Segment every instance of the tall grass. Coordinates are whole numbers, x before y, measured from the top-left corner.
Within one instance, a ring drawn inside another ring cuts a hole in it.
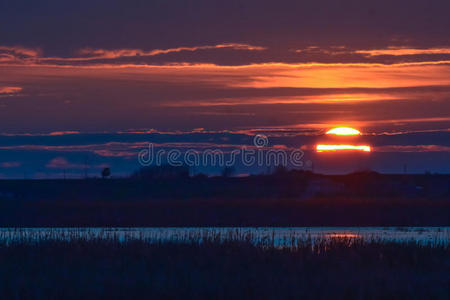
[[[413,241],[432,246],[450,243],[450,228],[423,228],[419,227],[397,228],[269,228],[254,228],[230,227],[226,228],[204,227],[190,228],[0,228],[0,243],[27,243],[51,240],[60,240],[64,241],[101,239],[106,240],[116,240],[120,242],[131,240],[137,240],[149,243],[161,243],[165,242],[186,243],[210,241],[220,242],[225,241],[245,241],[261,247],[295,247],[299,244],[311,242],[315,243],[324,240],[332,240],[340,237],[347,238],[351,241],[358,239],[381,242],[386,241],[408,242]]]
[[[341,237],[292,243],[291,247],[279,247],[270,236],[255,243],[249,232],[228,232],[228,237],[217,234],[204,235],[197,233],[184,236],[184,242],[161,240],[148,241],[137,238],[101,238],[71,237],[67,240],[55,239],[38,239],[26,236],[21,240],[0,244],[0,299],[331,299],[447,299],[450,292],[450,249],[448,245],[425,245],[415,242],[397,243]]]

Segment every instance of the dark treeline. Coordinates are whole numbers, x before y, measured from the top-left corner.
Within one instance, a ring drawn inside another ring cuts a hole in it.
[[[262,248],[246,242],[230,241],[220,242],[212,240],[201,243],[194,242],[185,244],[165,243],[152,244],[136,241],[122,243],[112,240],[75,240],[71,242],[57,241],[0,245],[0,299],[250,299],[447,299],[450,292],[449,261],[449,246],[428,247],[410,243],[402,244],[358,241],[350,242],[344,238],[313,245],[306,243],[292,249]]]
[[[363,172],[346,175],[323,175],[302,171],[277,170],[273,174],[244,177],[233,177],[221,176],[209,178],[201,175],[190,177],[185,169],[158,169],[139,170],[131,178],[117,179],[52,180],[0,180],[0,226],[446,226],[450,225],[450,175],[389,175],[370,172]]]
[[[287,200],[266,201],[226,200],[221,199],[172,201],[163,200],[115,201],[47,201],[12,203],[1,203],[0,208],[0,227],[107,227],[111,226],[118,227],[175,226],[179,227],[190,226],[346,226],[450,226],[450,201],[444,201],[415,200],[407,201],[366,201],[352,200],[348,202],[346,198],[336,198],[332,199],[314,199],[301,202],[295,202]]]
[[[0,199],[9,199],[30,201],[51,200],[69,201],[74,200],[94,200],[123,201],[141,199],[200,199],[221,198],[228,199],[235,198],[252,200],[287,199],[305,200],[310,198],[325,197],[354,197],[370,199],[426,199],[435,200],[450,199],[450,175],[430,174],[405,175],[381,174],[374,172],[361,172],[344,175],[327,175],[317,174],[307,171],[277,169],[270,175],[256,175],[245,177],[232,177],[224,176],[208,177],[202,174],[194,176],[189,176],[189,170],[182,167],[158,167],[138,170],[130,178],[110,179],[93,178],[89,179],[45,180],[0,180]]]

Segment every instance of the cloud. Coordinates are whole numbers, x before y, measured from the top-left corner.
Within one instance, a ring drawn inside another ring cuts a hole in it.
[[[387,122],[396,124],[401,123],[419,123],[438,122],[450,122],[450,117],[430,117],[428,118],[413,118],[393,119],[388,119],[372,121],[369,122],[373,124],[378,123],[385,123]]]
[[[447,55],[449,19],[447,13],[450,8],[449,2],[444,0],[433,1],[433,6],[422,0],[394,1],[386,0],[372,1],[363,5],[357,1],[346,1],[340,4],[333,0],[308,1],[286,0],[280,3],[269,0],[225,1],[219,4],[204,0],[188,3],[181,1],[163,4],[153,1],[141,2],[128,5],[118,2],[105,5],[103,0],[95,0],[73,4],[52,0],[43,0],[25,9],[10,1],[0,8],[0,24],[4,56],[0,60],[12,63],[76,65],[87,64],[139,64],[204,63],[223,65],[244,65],[277,62],[285,63],[330,62],[359,62],[398,63],[402,61],[424,61],[423,57],[384,58],[354,51],[393,50],[397,48],[426,49],[413,56],[428,55],[427,60],[449,60],[437,57]],[[86,18],[79,17],[88,13]]]
[[[340,58],[350,55],[356,55],[361,58],[372,58],[364,62],[377,62],[372,59],[378,59],[379,56],[417,56],[421,55],[424,56],[441,55],[437,57],[446,57],[446,55],[450,55],[450,47],[417,48],[404,46],[390,46],[385,48],[363,49],[354,49],[344,46],[330,46],[326,47],[314,46],[308,46],[308,47],[292,50],[296,53],[304,55],[319,55],[317,54],[328,56],[341,56]],[[420,61],[424,59],[423,57],[417,57],[417,61]],[[391,63],[395,63],[395,61],[388,61]],[[378,61],[383,63],[383,60]],[[433,57],[427,57],[430,59]]]
[[[370,94],[360,93],[347,93],[343,92],[334,94],[332,93],[324,95],[290,96],[260,97],[232,98],[218,99],[207,101],[189,101],[163,104],[163,106],[172,107],[186,107],[190,106],[197,107],[204,106],[208,107],[215,106],[235,106],[246,105],[269,104],[292,104],[331,103],[340,103],[378,101],[386,101],[390,100],[403,99],[401,95],[378,94],[374,93]],[[196,114],[225,115],[231,116],[232,115],[255,116],[255,113],[231,112],[227,113],[201,112]]]
[[[45,133],[0,133],[0,136],[12,136],[10,137],[17,136],[22,136],[27,137],[25,136],[31,137],[35,136],[35,137],[54,136],[59,136],[70,135],[81,134],[79,133],[81,132],[72,130],[70,131],[56,131]]]
[[[0,137],[0,150],[5,162],[9,162],[3,172],[12,176],[23,177],[23,172],[35,170],[54,174],[63,170],[74,174],[86,169],[93,170],[100,169],[106,163],[113,167],[116,175],[123,171],[130,172],[139,167],[137,158],[140,151],[149,147],[149,141],[153,144],[155,152],[163,149],[167,155],[168,150],[176,149],[182,154],[190,148],[200,152],[207,149],[218,149],[227,154],[236,149],[240,149],[244,146],[248,149],[254,149],[253,138],[255,134],[262,133],[269,137],[269,146],[278,149],[284,149],[288,151],[295,149],[305,150],[305,159],[320,159],[315,157],[314,147],[321,139],[323,130],[314,125],[309,129],[303,127],[291,128],[281,127],[244,129],[233,132],[220,130],[215,131],[199,128],[183,133],[163,133],[153,130],[148,134],[133,133],[85,134],[61,136],[8,136]],[[376,135],[366,134],[361,137],[361,142],[373,146],[373,154],[370,159],[378,162],[375,166],[382,166],[387,163],[387,158],[415,163],[419,163],[418,157],[424,160],[431,160],[429,168],[433,170],[447,170],[448,164],[442,163],[447,160],[450,149],[449,130],[439,132],[435,131],[425,132],[409,132],[399,133],[395,135],[385,134]],[[246,173],[256,171],[247,169]],[[22,165],[12,163],[20,161]],[[322,124],[324,129],[329,128]]]
[[[298,49],[292,50],[296,53],[299,53],[308,55],[315,54],[323,54],[332,56],[346,54],[352,53],[352,51],[351,51],[344,46],[332,46],[325,48],[323,48],[319,46],[309,46],[307,47],[302,49]]]
[[[377,56],[388,55],[395,56],[416,55],[423,55],[442,54],[446,54],[450,55],[450,47],[440,48],[418,49],[419,48],[396,47],[390,47],[383,49],[363,50],[359,50],[353,51],[353,53],[362,54],[368,56]]]
[[[419,130],[400,131],[381,132],[379,133],[372,133],[375,135],[402,135],[416,133],[433,133],[446,132],[450,132],[450,128],[446,128],[442,129],[437,129]]]
[[[42,51],[39,49],[35,49],[18,46],[0,46],[0,63],[23,63],[29,61],[33,61],[42,55]]]
[[[53,159],[46,164],[46,168],[55,169],[81,169],[85,166],[81,164],[76,164],[70,163],[63,157],[57,157]]]
[[[109,164],[104,163],[95,165],[92,165],[88,163],[84,164],[78,164],[69,162],[66,158],[62,157],[55,157],[46,164],[46,168],[51,169],[59,169],[63,170],[72,169],[90,169],[94,168],[98,169],[100,168],[109,167]]]
[[[448,146],[434,145],[386,145],[388,146],[383,146],[375,147],[374,151],[381,152],[393,152],[397,153],[410,152],[450,152],[450,147]]]
[[[118,49],[114,50],[98,49],[85,48],[78,51],[79,56],[87,56],[83,58],[71,58],[74,60],[107,59],[117,58],[124,57],[147,56],[153,56],[171,53],[174,53],[186,51],[192,51],[218,49],[225,49],[227,48],[235,50],[258,51],[266,50],[266,47],[257,46],[253,46],[248,44],[234,43],[223,43],[225,44],[209,45],[189,47],[181,47],[165,49],[156,49],[147,51],[139,49]]]
[[[80,134],[80,132],[78,131],[54,131],[56,132],[51,132],[47,134],[50,136],[56,136],[67,135]]]
[[[154,128],[161,131],[187,131],[194,128],[202,127],[208,130],[231,130],[270,126],[280,126],[355,121],[389,120],[413,118],[444,118],[450,104],[450,60],[393,64],[365,63],[301,63],[297,64],[275,63],[228,66],[213,64],[139,65],[114,64],[81,66],[17,65],[5,65],[0,68],[0,78],[7,86],[24,87],[25,94],[15,101],[3,101],[6,107],[0,108],[0,131],[9,134],[33,129],[29,134],[38,134],[42,132],[85,132],[122,131],[132,128]],[[397,124],[377,124],[379,131],[388,131],[393,128],[404,131],[418,128],[397,128]],[[439,129],[450,127],[433,121]],[[441,119],[441,123],[450,121]]]
[[[91,48],[87,47],[75,51],[76,56],[44,56],[42,50],[23,47],[16,47],[0,46],[0,63],[5,64],[34,65],[78,65],[81,63],[99,65],[105,64],[105,59],[110,63],[124,64],[121,59],[127,59],[132,58],[135,63],[140,64],[144,63],[146,58],[162,55],[190,52],[225,49],[237,51],[262,51],[267,49],[266,47],[258,46],[242,43],[222,43],[214,45],[205,45],[185,47],[183,46],[174,48],[146,50],[140,49],[113,49]]]
[[[447,63],[450,59],[450,47],[436,47],[424,48],[401,46],[389,46],[385,48],[378,47],[359,49],[344,45],[334,46],[308,46],[298,49],[293,49],[286,45],[271,46],[267,45],[255,45],[248,43],[231,42],[211,45],[180,46],[169,48],[161,48],[145,50],[144,48],[105,48],[85,47],[76,49],[64,55],[45,55],[41,49],[31,48],[20,46],[0,46],[0,64],[6,64],[52,66],[94,66],[107,67],[111,65],[121,67],[164,65],[195,65],[204,64],[226,66],[245,66],[250,65],[280,63],[295,65],[317,63],[328,64],[374,64],[389,65],[438,64]]]
[[[149,147],[149,142],[109,142],[102,144],[70,145],[24,145],[4,146],[0,146],[1,150],[35,151],[64,152],[91,152],[100,156],[111,157],[137,157],[138,152]],[[244,145],[229,143],[231,144],[224,144],[209,142],[168,142],[156,143],[152,142],[152,144],[155,148],[176,149],[194,149],[217,148],[234,148],[244,146]],[[70,165],[63,157],[57,157],[48,163],[47,167],[52,168],[60,168],[65,165]],[[253,145],[250,144],[245,146],[251,147]],[[73,168],[77,168],[75,165]]]
[[[16,168],[21,166],[22,164],[21,162],[13,161],[9,162],[4,162],[0,163],[0,167],[3,168]]]
[[[17,94],[21,92],[22,90],[22,88],[21,87],[13,86],[0,86],[0,97],[12,96]]]
[[[63,52],[63,56],[76,49],[90,44],[95,48],[105,48],[124,47],[144,49],[156,48],[160,49],[175,48],[174,44],[193,46],[207,42],[217,44],[234,37],[236,42],[254,44],[260,41],[269,46],[290,45],[295,48],[306,47],[310,44],[323,46],[343,44],[360,49],[378,48],[402,41],[419,41],[422,47],[447,41],[449,24],[448,13],[450,6],[446,0],[433,1],[432,5],[421,0],[395,1],[383,0],[368,2],[363,5],[358,1],[347,1],[337,4],[335,0],[304,1],[285,0],[280,3],[269,0],[227,1],[219,4],[204,0],[188,3],[177,1],[164,5],[154,1],[134,3],[127,6],[120,2],[110,3],[106,8],[103,0],[82,1],[76,5],[52,0],[44,0],[32,5],[26,10],[14,3],[5,4],[0,11],[0,28],[8,28],[2,34],[2,40],[9,45],[26,44],[31,46],[38,45],[51,52]],[[80,18],[83,14],[88,17]]]

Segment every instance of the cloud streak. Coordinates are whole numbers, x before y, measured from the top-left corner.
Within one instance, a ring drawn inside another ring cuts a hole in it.
[[[87,63],[105,65],[105,60],[120,65],[124,63],[119,59],[134,58],[138,64],[142,64],[141,60],[147,57],[151,57],[170,54],[181,54],[184,52],[191,52],[211,50],[219,50],[223,49],[237,51],[263,51],[267,49],[266,47],[258,46],[242,43],[222,43],[214,45],[204,45],[188,47],[181,47],[162,49],[142,50],[144,49],[113,49],[91,48],[87,47],[75,51],[76,56],[71,57],[43,56],[43,52],[39,49],[35,49],[18,46],[11,47],[9,46],[0,46],[0,64],[42,65],[78,65],[77,63],[82,62]]]
[[[105,48],[83,47],[61,56],[47,55],[39,48],[29,48],[21,46],[0,46],[0,64],[36,65],[47,66],[99,66],[103,67],[114,66],[122,67],[164,65],[199,65],[242,66],[277,63],[294,65],[307,64],[363,64],[398,65],[447,64],[450,60],[450,47],[440,47],[420,48],[401,46],[391,46],[384,48],[377,48],[355,49],[344,45],[338,46],[310,46],[300,49],[293,49],[281,46],[276,47],[265,45],[255,45],[248,43],[229,42],[210,45],[186,46],[152,49],[146,50],[142,48]]]
[[[21,87],[11,86],[0,86],[0,97],[11,96],[19,94],[22,90],[22,88]]]
[[[10,161],[8,162],[4,162],[0,163],[0,167],[3,168],[16,168],[21,166],[23,164],[20,162],[14,161]]]
[[[55,157],[47,163],[45,167],[49,169],[71,170],[90,169],[94,168],[98,169],[106,167],[110,166],[107,164],[97,164],[97,165],[70,163],[65,157]]]
[[[361,54],[369,56],[378,56],[387,55],[394,56],[417,55],[425,55],[442,54],[446,54],[450,55],[450,47],[439,48],[417,49],[419,48],[396,47],[389,47],[385,49],[363,50],[357,50],[352,52],[354,53]]]
[[[251,45],[247,44],[235,43],[223,43],[225,44],[210,45],[190,47],[183,47],[164,49],[156,49],[147,51],[139,49],[118,49],[114,50],[98,49],[85,48],[78,51],[79,56],[88,56],[84,58],[72,58],[72,60],[79,60],[102,59],[109,59],[125,57],[148,56],[153,56],[165,54],[182,52],[187,51],[191,52],[201,50],[228,49],[236,50],[257,51],[262,51],[267,49],[266,47],[256,46]]]
[[[385,146],[375,147],[374,151],[381,152],[392,152],[396,153],[421,152],[419,153],[426,152],[450,152],[450,147],[448,146],[436,145],[389,145]]]

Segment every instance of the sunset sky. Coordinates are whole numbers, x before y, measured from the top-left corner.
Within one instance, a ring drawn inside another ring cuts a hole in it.
[[[89,160],[89,172],[96,175],[102,167],[109,166],[118,177],[138,168],[136,154],[148,141],[164,147],[193,148],[231,148],[251,144],[255,133],[267,134],[272,146],[305,149],[305,160],[319,172],[336,173],[368,168],[383,172],[450,172],[450,1],[435,1],[340,1],[336,0],[300,1],[232,1],[0,1],[0,178],[39,178],[60,177],[64,168],[74,177],[79,176]],[[343,125],[358,128],[374,149],[368,157],[338,165],[336,159],[321,157],[309,149],[330,128]],[[240,174],[255,173],[257,169],[238,168]],[[204,172],[217,172],[212,168],[205,168]]]

